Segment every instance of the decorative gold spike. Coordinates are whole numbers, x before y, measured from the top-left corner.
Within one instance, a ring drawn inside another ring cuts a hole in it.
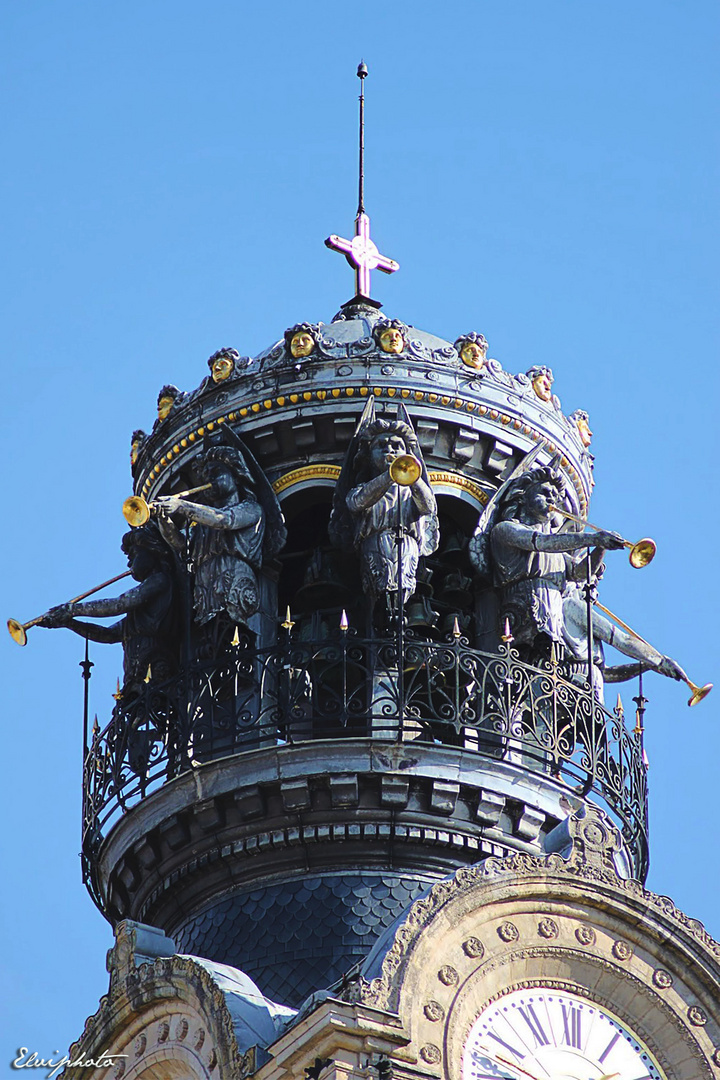
[[[509,643],[513,641],[513,637],[510,626],[509,619],[507,616],[504,623],[504,632],[501,636],[501,640],[506,643]]]
[[[632,733],[636,736],[642,736],[644,729],[642,725],[642,714],[639,708],[636,711],[636,719],[635,726]]]
[[[148,664],[147,672],[144,680],[145,684],[147,684],[151,681],[152,677],[151,666],[152,665]]]
[[[239,630],[236,624],[233,637],[231,643],[232,646],[238,646],[240,642],[239,635]]]
[[[119,675],[117,679],[116,689],[112,696],[116,701],[120,701],[122,697],[121,685],[120,684]]]
[[[618,691],[616,706],[616,712],[620,717],[624,717],[624,708],[621,697],[620,693]]]
[[[340,622],[340,627],[341,631],[346,632],[349,628],[349,623],[347,614],[344,608],[342,611]]]
[[[100,730],[98,721],[97,714],[95,714],[92,730],[93,739],[98,735]]]
[[[295,624],[291,616],[291,612],[288,604],[286,611],[285,621],[280,625],[289,632]]]
[[[454,618],[453,628],[452,632],[454,637],[457,641],[461,636],[461,630],[459,625],[459,621],[457,615]]]

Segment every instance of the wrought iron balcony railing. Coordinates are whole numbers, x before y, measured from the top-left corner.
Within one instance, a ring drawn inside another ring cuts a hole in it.
[[[414,640],[406,633],[400,641],[361,638],[340,629],[335,638],[321,641],[286,640],[272,649],[259,650],[242,640],[228,649],[221,663],[193,662],[182,675],[161,684],[151,681],[130,700],[120,699],[106,728],[94,731],[84,765],[83,854],[86,876],[101,842],[123,813],[171,779],[204,763],[244,751],[327,738],[367,738],[451,745],[563,780],[573,792],[600,800],[619,824],[641,879],[647,869],[647,790],[641,727],[628,731],[621,711],[608,712],[589,689],[584,675],[572,676],[559,663],[526,664],[510,646],[501,645],[497,653],[479,652],[458,635],[443,643]]]

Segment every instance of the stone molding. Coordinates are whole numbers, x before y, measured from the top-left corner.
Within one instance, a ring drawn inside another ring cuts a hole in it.
[[[410,743],[396,746],[367,740],[362,745],[331,744],[332,766],[325,777],[317,775],[317,757],[328,749],[326,743],[252,751],[205,765],[150,795],[111,831],[99,855],[99,876],[111,918],[131,918],[162,926],[172,926],[180,896],[183,910],[197,910],[230,884],[240,888],[273,875],[302,868],[309,857],[320,871],[327,859],[357,870],[375,863],[378,853],[391,847],[405,872],[423,871],[445,876],[460,865],[473,864],[489,856],[503,857],[513,850],[540,853],[545,835],[555,828],[562,814],[562,785],[538,774],[528,784],[523,770],[504,762],[490,762],[454,748],[415,747]]]
[[[601,812],[589,805],[569,815],[565,826],[574,842],[570,857],[516,854],[504,859],[489,858],[483,865],[462,868],[412,904],[384,955],[370,956],[365,971],[381,971],[376,978],[360,976],[348,991],[355,999],[399,1014],[422,1061],[435,1066],[435,1075],[458,1078],[461,1049],[472,1022],[484,1007],[513,989],[541,986],[572,990],[619,1014],[648,1046],[670,1080],[696,1080],[717,1075],[708,1064],[720,1045],[720,947],[697,920],[686,917],[669,899],[644,890],[639,882],[619,879],[611,861],[620,837]],[[418,1047],[437,1046],[441,1052],[431,1063]],[[432,963],[437,956],[444,958],[442,967]]]
[[[190,958],[177,956],[161,958],[135,966],[131,951],[121,944],[119,952],[125,954],[124,964],[112,968],[109,993],[101,999],[97,1012],[87,1020],[82,1035],[69,1050],[71,1061],[96,1059],[103,1053],[119,1060],[114,1067],[92,1075],[108,1080],[138,1080],[149,1073],[158,1080],[182,1075],[185,1080],[222,1080],[226,1077],[246,1075],[247,1055],[240,1053],[224,995],[207,971]],[[63,1080],[88,1080],[88,1069],[80,1065],[65,1069]],[[117,943],[111,955],[119,953]]]

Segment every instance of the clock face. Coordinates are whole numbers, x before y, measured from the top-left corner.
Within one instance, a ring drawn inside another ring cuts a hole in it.
[[[663,1080],[662,1074],[641,1042],[617,1019],[592,1002],[568,992],[540,987],[529,990],[513,991],[486,1008],[471,1027],[463,1053],[462,1080]]]

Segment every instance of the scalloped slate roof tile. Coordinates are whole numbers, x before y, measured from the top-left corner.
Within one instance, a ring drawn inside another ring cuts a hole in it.
[[[430,883],[432,879],[388,874],[357,873],[346,875],[318,875],[237,893],[214,904],[173,933],[179,952],[189,953],[238,968],[247,973],[270,998],[297,1007],[312,991],[328,987],[365,956],[380,935]]]

